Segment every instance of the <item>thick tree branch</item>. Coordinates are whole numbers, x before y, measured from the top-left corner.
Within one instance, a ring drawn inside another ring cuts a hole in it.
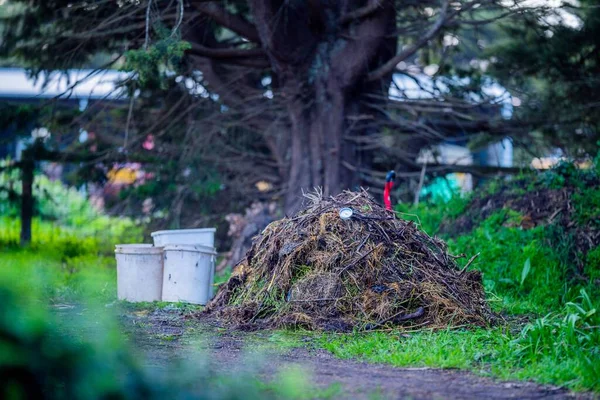
[[[377,55],[382,45],[386,41],[386,37],[393,22],[394,14],[390,3],[384,4],[379,0],[375,0],[378,6],[371,11],[370,18],[363,20],[352,27],[356,38],[347,42],[346,46],[336,55],[345,60],[345,63],[332,65],[332,70],[338,77],[339,82],[345,87],[350,87],[369,70],[369,65]]]
[[[343,25],[350,23],[355,20],[361,19],[367,17],[371,15],[378,10],[381,6],[382,0],[369,0],[368,4],[365,6],[354,10],[342,16],[339,21],[340,24]]]
[[[210,48],[195,43],[191,43],[192,48],[188,50],[192,54],[204,57],[219,59],[242,58],[265,58],[266,61],[266,54],[262,49],[258,48],[247,49],[231,48]]]
[[[449,0],[444,0],[438,19],[428,31],[418,41],[401,52],[389,60],[377,69],[368,74],[367,79],[369,81],[375,81],[382,78],[389,73],[393,72],[399,62],[403,61],[414,54],[440,32],[449,19],[457,14],[454,13],[448,15],[448,10]]]
[[[439,164],[427,164],[427,175],[443,175],[449,173],[469,173],[481,177],[486,177],[505,174],[510,175],[514,175],[535,170],[529,167],[511,167],[491,166],[469,165],[445,164]],[[372,181],[377,182],[377,186],[383,186],[386,174],[386,172],[383,172],[357,167],[347,162],[342,162],[343,166],[351,171],[360,172],[371,177]],[[413,164],[414,171],[396,171],[397,178],[417,178],[421,175],[422,164]],[[395,167],[392,165],[388,165],[388,170]]]
[[[210,17],[218,23],[236,33],[255,43],[260,43],[260,39],[255,26],[242,17],[231,13],[213,2],[207,2],[198,0],[191,1],[192,6],[202,13]]]

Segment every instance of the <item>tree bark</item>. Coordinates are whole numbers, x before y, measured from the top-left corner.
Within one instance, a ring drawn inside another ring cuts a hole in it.
[[[285,210],[288,214],[298,210],[302,203],[302,192],[309,191],[319,187],[323,189],[323,194],[327,196],[336,194],[341,190],[351,187],[351,182],[346,181],[341,173],[343,135],[345,130],[346,98],[343,90],[333,82],[327,80],[316,84],[313,88],[313,97],[307,106],[306,98],[302,101],[300,92],[293,97],[288,108],[292,120],[291,132],[292,140],[289,176],[285,202]]]

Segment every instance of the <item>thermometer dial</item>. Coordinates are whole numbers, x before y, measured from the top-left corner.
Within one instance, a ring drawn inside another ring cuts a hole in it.
[[[345,207],[343,208],[341,208],[339,212],[339,215],[341,219],[346,220],[351,218],[353,214],[353,210],[351,208]]]

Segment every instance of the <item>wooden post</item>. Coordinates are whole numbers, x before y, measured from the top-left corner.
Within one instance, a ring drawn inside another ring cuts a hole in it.
[[[21,216],[21,229],[20,240],[21,246],[25,246],[31,242],[32,234],[32,221],[34,205],[33,192],[34,170],[35,166],[34,161],[28,151],[24,151],[21,166],[22,177]]]
[[[414,206],[416,206],[419,204],[420,196],[421,191],[424,183],[425,174],[427,166],[427,165],[426,161],[423,165],[420,175],[418,186],[415,192],[414,201]]]

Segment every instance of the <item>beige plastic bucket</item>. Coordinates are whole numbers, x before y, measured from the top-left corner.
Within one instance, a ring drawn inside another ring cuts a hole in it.
[[[115,255],[117,263],[117,289],[118,299],[134,302],[155,301],[160,301],[162,297],[163,263],[163,247],[156,247],[151,244],[121,244],[115,246]]]
[[[198,245],[214,247],[214,236],[217,228],[203,228],[201,229],[164,230],[151,233],[155,246],[178,245]]]
[[[214,270],[216,254],[215,249],[209,246],[193,245],[168,245],[164,247],[164,268],[162,294],[162,300],[170,302],[184,302],[203,305],[207,303],[212,295],[212,287],[214,276]]]

